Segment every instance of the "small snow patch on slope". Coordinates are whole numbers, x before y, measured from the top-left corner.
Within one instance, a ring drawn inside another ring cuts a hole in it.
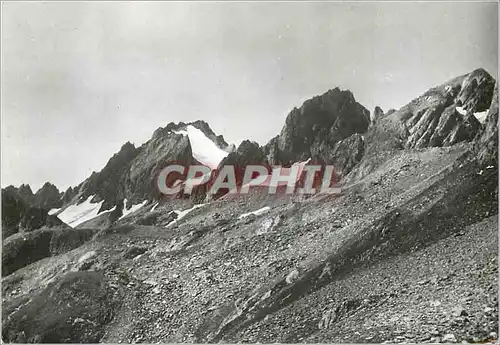
[[[484,124],[485,120],[486,122],[487,113],[488,115],[488,110],[484,110],[486,111],[478,112],[474,113],[474,115],[480,123]]]
[[[293,163],[292,167],[288,168],[276,167],[271,170],[274,172],[270,174],[265,178],[267,179],[258,186],[263,187],[273,187],[286,186],[288,182],[279,182],[281,181],[271,183],[272,181],[272,177],[273,173],[276,174],[277,175],[286,176],[291,174],[292,168],[298,166],[297,171],[296,180],[298,181],[300,178],[304,169],[305,165],[311,161],[311,157],[305,161]],[[247,187],[252,185],[250,181],[249,183],[245,184],[242,188]],[[237,193],[237,189],[231,191],[228,195]]]
[[[141,203],[134,205],[132,205],[130,209],[126,210],[125,208],[126,202],[127,204],[127,199],[124,199],[124,207],[122,216],[117,220],[120,220],[125,217],[132,213],[136,212],[138,210],[142,207],[147,203],[147,200],[146,200]]]
[[[463,107],[457,106],[456,109],[459,114],[460,112],[460,114],[465,116],[467,113],[467,112]]]
[[[62,209],[60,208],[54,208],[48,211],[48,215],[52,215],[56,213],[60,210]]]
[[[173,213],[174,211],[177,215],[177,218],[166,225],[167,228],[183,218],[189,213],[194,210],[207,204],[196,204],[198,205],[194,205],[192,208],[182,211],[174,210]]]
[[[94,197],[93,195],[88,197],[85,201],[79,204],[74,204],[69,206],[62,212],[57,216],[63,222],[72,227],[75,227],[81,224],[98,216],[100,208],[104,201],[97,203],[91,203],[91,199]],[[116,207],[116,206],[111,209],[100,213],[102,214],[107,213],[113,211]]]
[[[191,145],[193,156],[196,160],[212,169],[216,169],[221,161],[229,154],[219,147],[199,129],[191,125],[188,125],[186,130],[174,131],[174,133],[179,134],[187,135],[189,139]]]
[[[254,211],[240,215],[238,219],[242,219],[247,217],[253,214],[253,215],[258,216],[267,213],[270,209],[270,207],[268,206],[266,206],[262,208],[255,211]]]
[[[152,212],[159,206],[159,202],[158,202],[151,208],[150,212]]]

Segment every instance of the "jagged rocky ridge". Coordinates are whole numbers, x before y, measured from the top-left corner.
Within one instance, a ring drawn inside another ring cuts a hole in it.
[[[178,133],[189,125],[198,128],[220,148],[232,152],[219,164],[219,169],[228,164],[244,167],[248,164],[279,165],[288,166],[293,163],[311,158],[313,162],[334,164],[338,178],[344,178],[359,163],[364,155],[375,157],[383,150],[387,156],[393,150],[453,145],[459,142],[476,140],[482,147],[495,146],[496,121],[493,109],[489,111],[482,126],[474,114],[486,111],[495,104],[494,95],[495,80],[482,68],[431,89],[399,110],[390,110],[385,114],[379,106],[371,113],[356,101],[352,93],[336,88],[304,102],[300,108],[294,108],[288,115],[281,133],[264,146],[245,140],[237,149],[228,145],[221,135],[217,136],[206,122],[198,121],[191,123],[171,123],[156,130],[151,139],[138,148],[128,142],[114,155],[100,172],[95,172],[77,187],[68,189],[64,194],[59,192],[55,186],[47,183],[34,196],[29,187],[24,185],[19,188],[18,195],[29,204],[49,209],[80,202],[93,195],[92,202],[102,202],[99,212],[115,209],[109,214],[112,222],[120,217],[126,209],[145,200],[156,201],[163,198],[155,184],[158,171],[169,162],[179,162],[185,165],[196,163],[188,137]],[[194,198],[198,203],[203,201],[206,191],[201,187],[195,194]],[[365,162],[365,169],[358,169],[359,174],[373,169],[373,159]],[[365,144],[364,136],[370,136],[369,145]],[[484,147],[481,155],[488,155]],[[373,128],[374,122],[381,123]]]
[[[34,195],[30,186],[23,184],[18,188],[11,186],[2,189],[2,239],[19,232],[31,231],[43,227],[61,226],[63,223],[55,216],[48,215],[48,211],[53,208],[63,206],[61,195],[55,186],[47,182]]]
[[[157,204],[151,193],[131,182],[132,163],[142,154],[143,169],[136,165],[136,173],[148,177],[155,169],[145,152],[163,160],[161,147],[171,148],[170,153],[189,153],[189,137],[174,133],[188,124],[170,124],[140,148],[129,147],[133,157],[122,172],[111,159],[102,178],[90,178],[76,189],[77,197],[94,195],[104,201],[108,196],[98,194],[100,185],[111,191],[113,171],[125,177],[116,187],[122,194],[113,200],[134,199],[134,204],[147,198],[154,202],[98,232],[93,239],[70,237],[71,243],[60,250],[49,242],[54,235],[34,231],[22,251],[16,250],[25,242],[14,236],[9,240],[7,276],[3,279],[4,307],[3,340],[22,342],[100,341],[105,342],[304,342],[494,342],[498,320],[497,290],[498,192],[498,102],[494,80],[481,69],[434,88],[397,111],[378,111],[374,121],[365,121],[365,111],[354,104],[349,95],[335,90],[305,109],[335,109],[344,103],[356,110],[362,127],[337,135],[322,148],[322,143],[312,143],[323,161],[330,161],[342,171],[343,195],[332,197],[312,197],[306,200],[274,200],[260,194],[241,200],[221,198],[192,210],[183,218],[172,210],[189,210],[193,201],[180,205],[170,201]],[[294,118],[285,124],[282,148],[287,147],[294,152],[281,152],[277,137],[273,151],[246,140],[219,164],[269,163],[278,156],[304,158],[313,151],[297,144],[296,128],[318,129],[307,120]],[[26,255],[39,240],[41,249],[16,266],[17,255]],[[331,111],[332,128],[344,128],[335,112]],[[487,109],[483,124],[470,116]],[[258,215],[241,216],[266,206],[270,209]],[[192,153],[177,157],[193,160]],[[272,161],[289,165],[289,159]],[[55,243],[68,243],[65,236]],[[181,142],[177,152],[173,141]]]

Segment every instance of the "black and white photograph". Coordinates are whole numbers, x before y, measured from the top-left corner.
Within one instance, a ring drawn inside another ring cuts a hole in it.
[[[1,244],[2,343],[108,343],[112,344],[209,343],[330,343],[345,344],[498,343],[498,179],[498,1],[1,1]]]

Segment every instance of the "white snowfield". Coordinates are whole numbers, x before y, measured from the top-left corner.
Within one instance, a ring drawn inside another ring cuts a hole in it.
[[[182,211],[176,210],[172,211],[174,212],[179,216],[174,220],[172,221],[164,227],[168,227],[174,224],[178,221],[185,217],[186,215],[192,211],[205,205],[207,204],[196,204],[192,208]]]
[[[103,214],[113,211],[116,207],[116,206],[109,210],[102,212],[99,214],[99,210],[104,201],[97,203],[90,203],[94,195],[91,195],[83,202],[79,204],[74,204],[69,206],[65,209],[59,214],[56,216],[63,222],[72,227],[75,227],[98,216],[98,215]]]
[[[259,216],[260,215],[267,213],[270,209],[270,207],[268,206],[266,206],[262,208],[255,211],[254,211],[247,213],[241,214],[238,218],[238,219],[242,219],[247,217],[251,215]]]
[[[212,169],[216,169],[221,161],[226,157],[229,153],[219,147],[199,129],[191,125],[189,125],[186,130],[174,131],[174,133],[178,134],[187,135],[189,139],[191,145],[193,157],[202,164],[207,166]]]
[[[129,210],[125,209],[127,201],[127,199],[124,199],[124,207],[122,216],[117,220],[120,220],[129,215],[135,212],[145,205],[147,204],[147,200],[145,200],[141,203],[134,205],[133,204]]]

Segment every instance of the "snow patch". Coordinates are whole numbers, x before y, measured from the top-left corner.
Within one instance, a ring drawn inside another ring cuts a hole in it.
[[[247,217],[253,214],[253,215],[258,216],[267,213],[270,209],[269,205],[255,211],[242,214],[238,217],[238,219],[242,219]]]
[[[207,204],[197,204],[192,207],[192,208],[182,211],[176,210],[172,211],[176,213],[178,217],[174,220],[165,226],[168,227],[172,225],[183,218],[189,213],[194,210],[203,206]]]
[[[152,212],[156,209],[159,204],[160,203],[156,203],[151,209],[150,212]]]
[[[173,132],[176,134],[186,135],[187,137],[188,133],[186,130],[174,130]]]
[[[52,215],[56,213],[60,210],[62,209],[60,208],[54,208],[48,211],[48,215]]]
[[[191,145],[193,157],[202,164],[207,166],[212,169],[216,169],[221,161],[226,157],[229,153],[219,147],[199,129],[191,125],[189,125],[186,130],[173,131],[177,134],[187,135],[189,139]]]
[[[467,113],[467,112],[463,107],[457,106],[456,109],[459,114],[460,112],[460,114],[465,116]]]
[[[81,263],[95,256],[96,254],[96,252],[94,251],[89,251],[83,255],[78,259],[78,263]]]
[[[91,195],[83,202],[79,204],[74,204],[69,206],[57,216],[63,222],[72,227],[75,227],[98,216],[98,215],[106,213],[111,212],[116,208],[116,206],[109,210],[104,211],[99,214],[99,211],[104,201],[97,203],[91,203],[91,199],[95,196]]]
[[[297,181],[299,180],[302,174],[305,165],[311,161],[311,157],[308,160],[300,162],[293,163],[292,167],[288,168],[283,168],[277,167],[272,169],[273,173],[279,174],[284,176],[290,174],[293,167],[298,166]],[[269,187],[269,186],[273,187],[286,186],[288,182],[279,182],[271,184],[272,177],[272,173],[267,176],[266,180],[259,185],[261,187]],[[242,187],[252,186],[250,182],[243,186]],[[236,193],[236,190],[234,190],[227,194]]]
[[[484,124],[486,120],[488,112],[488,110],[484,110],[486,111],[478,112],[474,113],[474,115],[480,123]]]
[[[130,209],[126,210],[125,208],[127,201],[127,199],[124,199],[123,205],[124,205],[123,213],[122,216],[117,220],[120,220],[125,217],[132,213],[136,212],[138,210],[142,207],[147,203],[147,200],[145,200],[141,203],[134,205],[132,205]]]

